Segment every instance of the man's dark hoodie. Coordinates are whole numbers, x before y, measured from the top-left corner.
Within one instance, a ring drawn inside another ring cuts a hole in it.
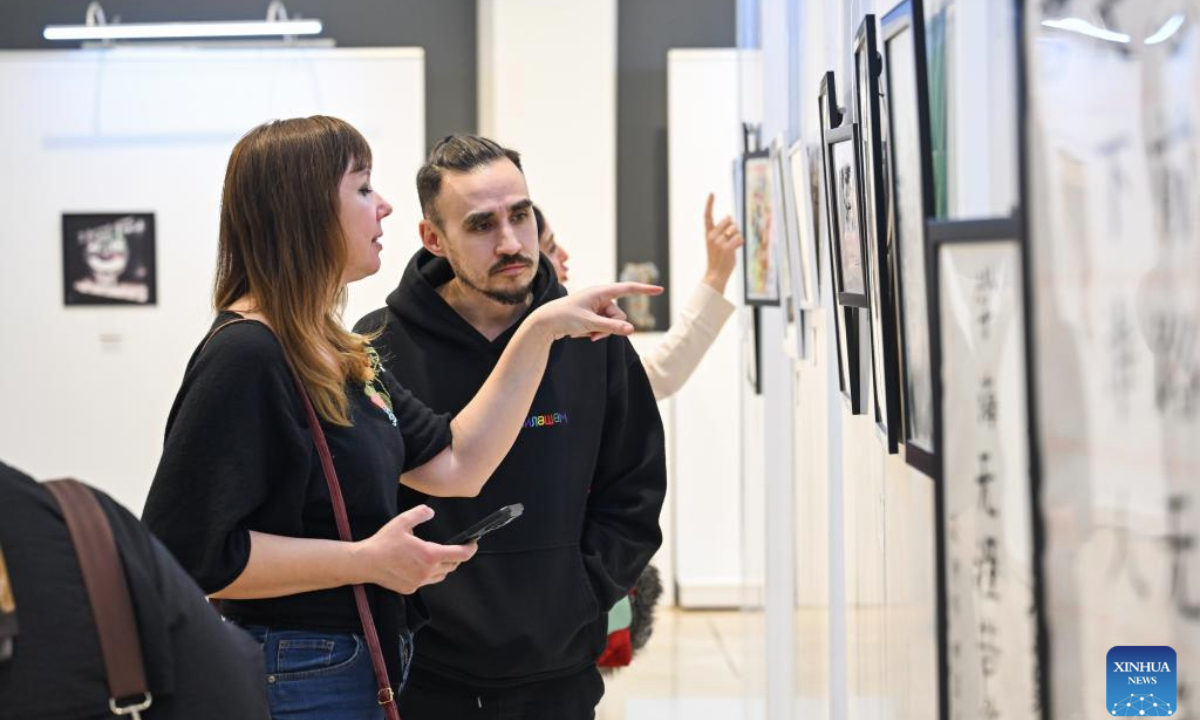
[[[659,516],[666,489],[664,438],[659,412],[639,358],[625,337],[610,337],[604,340],[566,339],[553,344],[545,374],[514,446],[476,498],[428,499],[437,515],[417,529],[421,537],[439,543],[504,505],[524,503],[524,517],[481,540],[478,554],[439,584],[421,588],[433,620],[417,636],[412,678],[418,684],[470,691],[496,689],[572,674],[594,663],[607,642],[607,610],[631,588],[661,542]],[[447,261],[422,250],[415,255],[385,307],[362,318],[354,329],[360,332],[383,330],[375,345],[397,380],[436,412],[458,413],[482,387],[518,326],[535,308],[566,294],[543,255],[532,287],[533,302],[518,323],[490,342],[443,300],[435,289],[455,276]],[[404,498],[405,506],[422,500],[422,496]]]

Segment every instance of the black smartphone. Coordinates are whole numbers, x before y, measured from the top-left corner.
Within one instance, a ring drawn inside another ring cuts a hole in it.
[[[451,545],[458,545],[477,540],[491,532],[505,526],[523,514],[523,504],[518,503],[503,507],[465,530],[459,533],[444,544]]]

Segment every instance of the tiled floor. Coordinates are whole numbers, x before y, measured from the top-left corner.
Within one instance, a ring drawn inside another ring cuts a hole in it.
[[[761,613],[734,611],[688,611],[667,607],[659,607],[652,638],[629,667],[621,669],[607,679],[605,697],[597,712],[597,720],[674,720],[678,718],[736,720],[764,717],[761,698],[764,673]]]

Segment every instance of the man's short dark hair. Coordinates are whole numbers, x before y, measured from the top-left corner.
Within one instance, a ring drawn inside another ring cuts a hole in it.
[[[477,135],[456,134],[445,137],[433,146],[425,163],[418,171],[416,180],[419,200],[424,217],[440,227],[441,221],[437,214],[435,201],[440,192],[443,172],[447,170],[464,173],[486,164],[507,158],[523,172],[519,152],[505,148],[494,141]]]
[[[546,224],[544,216],[539,207],[534,204],[532,208],[535,219],[538,240],[540,240],[544,232]]]

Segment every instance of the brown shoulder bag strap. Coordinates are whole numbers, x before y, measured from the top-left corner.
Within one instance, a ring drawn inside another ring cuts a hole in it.
[[[293,369],[293,379],[304,405],[311,433],[319,455],[333,506],[340,539],[347,542],[353,541],[340,485],[328,446],[318,418],[302,382]],[[378,687],[377,700],[384,709],[387,720],[400,720],[376,628],[363,585],[357,584],[352,586],[358,611],[372,660]]]
[[[60,507],[77,556],[92,612],[107,679],[110,697],[109,708],[113,715],[121,716],[128,715],[138,720],[141,712],[150,707],[152,700],[146,681],[141,644],[125,573],[108,519],[90,488],[74,480],[65,479],[46,482],[46,486]]]
[[[353,542],[346,509],[339,482],[329,449],[317,415],[301,379],[289,364],[294,383],[304,406],[310,431],[320,459],[334,511],[336,524],[340,540],[348,542]],[[400,720],[391,683],[389,679],[377,631],[363,585],[355,583],[352,587],[358,612],[371,658],[378,686],[377,700],[384,710],[387,720]],[[247,321],[244,317],[224,323],[211,332],[206,343],[219,331],[230,325]]]

